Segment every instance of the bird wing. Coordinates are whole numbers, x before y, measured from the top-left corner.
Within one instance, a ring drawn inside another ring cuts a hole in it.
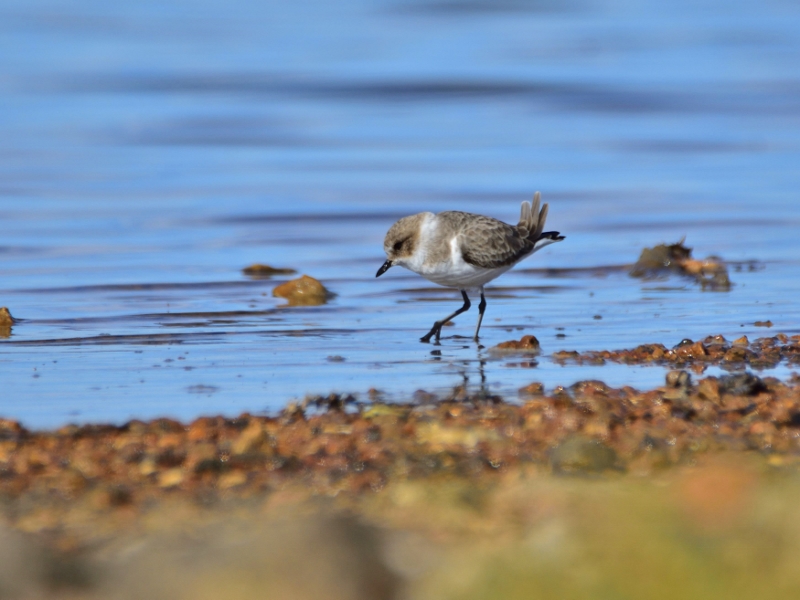
[[[464,260],[468,263],[478,267],[490,269],[512,265],[531,252],[534,248],[534,242],[526,236],[528,232],[489,217],[479,216],[463,223],[458,235],[460,249]]]
[[[540,205],[540,193],[536,192],[533,199],[533,204],[522,202],[520,220],[517,225],[513,226],[489,217],[449,210],[449,221],[457,238],[464,261],[478,267],[490,269],[513,265],[530,253],[550,243],[565,239],[557,232],[543,232],[548,210],[548,204]]]

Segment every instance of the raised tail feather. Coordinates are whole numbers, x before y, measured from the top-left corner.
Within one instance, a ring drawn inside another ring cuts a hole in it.
[[[546,203],[540,208],[540,201],[541,195],[538,191],[534,194],[533,201],[533,207],[528,201],[522,202],[520,220],[518,224],[518,228],[524,228],[527,232],[527,238],[535,243],[538,240],[543,237],[543,231],[549,207]],[[558,236],[558,232],[548,232],[548,234],[554,234]]]
[[[531,204],[527,201],[523,201],[521,205],[521,210],[520,219],[518,224],[518,228],[523,228],[530,232],[532,229],[533,221],[531,208]]]

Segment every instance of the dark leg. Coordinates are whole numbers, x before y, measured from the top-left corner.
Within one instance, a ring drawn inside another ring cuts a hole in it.
[[[482,286],[480,291],[481,299],[479,305],[479,316],[475,333],[474,337],[474,341],[478,341],[479,337],[479,332],[484,314],[487,304],[484,295],[484,291]]]
[[[435,322],[431,330],[419,340],[426,343],[430,342],[431,337],[435,334],[436,342],[438,342],[440,338],[440,332],[443,325],[458,315],[466,311],[472,306],[465,290],[461,290],[461,293],[464,300],[463,306],[447,317],[444,320]]]

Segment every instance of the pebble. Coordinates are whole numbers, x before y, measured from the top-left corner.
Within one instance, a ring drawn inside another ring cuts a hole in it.
[[[273,296],[288,299],[288,306],[314,306],[326,304],[330,295],[329,291],[317,280],[307,275],[301,277],[284,283],[277,286],[273,289]]]

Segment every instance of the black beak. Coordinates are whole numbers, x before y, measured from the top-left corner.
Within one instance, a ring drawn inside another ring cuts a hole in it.
[[[376,274],[376,277],[379,277],[385,273],[389,268],[393,266],[393,265],[392,261],[387,259],[379,269]]]

